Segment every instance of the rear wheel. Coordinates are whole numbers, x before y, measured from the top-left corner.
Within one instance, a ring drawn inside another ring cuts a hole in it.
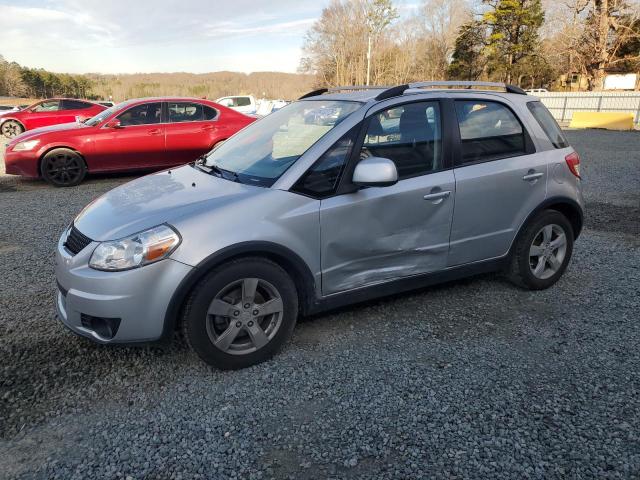
[[[291,335],[297,319],[298,304],[296,288],[288,274],[276,264],[268,260],[259,258],[245,258],[236,260],[216,268],[199,283],[187,302],[182,319],[182,328],[184,336],[190,346],[206,363],[221,369],[239,369],[267,360],[280,350]]]
[[[41,174],[44,180],[56,187],[66,187],[78,185],[84,178],[86,174],[86,166],[82,157],[76,152],[70,149],[64,148],[58,148],[47,153],[42,160],[41,165]]]
[[[572,254],[574,239],[573,229],[567,218],[560,212],[553,210],[545,210],[536,216],[524,230],[517,241],[510,265],[509,278],[516,284],[525,288],[537,290],[547,288],[557,282],[567,267]]]
[[[7,138],[12,138],[24,132],[24,128],[18,121],[12,120],[8,120],[2,123],[1,131],[3,135]]]

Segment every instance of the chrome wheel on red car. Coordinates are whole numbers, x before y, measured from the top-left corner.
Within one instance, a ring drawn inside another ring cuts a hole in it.
[[[14,120],[8,120],[2,123],[1,131],[4,136],[8,138],[12,138],[24,132],[23,126],[18,122]]]
[[[43,178],[52,185],[58,187],[65,187],[78,185],[84,178],[86,174],[86,169],[85,162],[79,154],[72,150],[64,148],[59,148],[48,152],[44,157],[41,164],[41,173]]]

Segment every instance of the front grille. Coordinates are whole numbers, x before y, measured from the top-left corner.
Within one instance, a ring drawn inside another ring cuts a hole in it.
[[[73,225],[63,245],[74,255],[78,253],[82,250],[92,242],[92,240],[84,235]]]

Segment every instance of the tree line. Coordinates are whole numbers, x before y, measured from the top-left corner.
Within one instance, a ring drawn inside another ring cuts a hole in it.
[[[57,97],[86,98],[91,97],[92,81],[85,75],[75,75],[63,73],[54,73],[41,69],[23,67],[14,62],[7,62],[0,54],[0,96],[7,96],[37,98]]]
[[[602,90],[605,74],[611,72],[637,72],[640,67],[640,8],[637,0],[505,0],[424,0],[417,12],[408,16],[401,16],[393,0],[333,0],[306,34],[300,71],[317,75],[317,84],[328,85],[370,84],[396,84],[419,80],[486,80],[513,83],[527,88],[552,86],[559,77],[579,74],[587,79],[587,89]]]
[[[214,99],[224,96],[238,94],[253,94],[261,97],[292,100],[312,89],[316,78],[311,75],[274,72],[259,72],[248,74],[233,72],[218,72],[202,74],[180,73],[124,74],[115,75],[95,74],[77,75],[54,73],[45,70],[23,67],[14,62],[8,62],[0,56],[0,96],[40,98],[62,97],[112,100],[118,102],[128,99],[155,96],[182,96]]]

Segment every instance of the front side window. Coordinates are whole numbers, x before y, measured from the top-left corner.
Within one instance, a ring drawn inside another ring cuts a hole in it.
[[[120,122],[121,126],[131,126],[153,124],[157,124],[161,122],[161,102],[155,103],[148,103],[135,106],[129,109],[117,117]]]
[[[53,101],[46,101],[39,104],[35,106],[32,110],[34,112],[45,112],[58,111],[60,108],[60,103],[57,99]]]
[[[175,102],[168,103],[169,121],[172,123],[191,122],[196,121],[202,121],[204,117],[203,112],[203,106],[197,103]]]
[[[362,149],[361,158],[372,156],[387,158],[394,162],[398,171],[399,179],[407,178],[428,173],[442,169],[442,141],[440,113],[438,102],[418,102],[395,107],[376,114],[370,119]]]
[[[354,128],[323,154],[307,172],[297,183],[294,187],[294,191],[317,198],[325,198],[335,193],[338,186],[339,180],[351,153],[358,133],[358,128]]]
[[[99,113],[93,117],[85,121],[84,123],[89,126],[95,126],[99,124],[117,112],[122,110],[126,108],[131,102],[123,102],[106,109]]]
[[[491,102],[471,100],[467,101],[455,101],[455,107],[460,133],[462,148],[462,164],[494,160],[526,154],[526,142],[524,129],[519,121],[508,107],[498,102]]]
[[[569,146],[569,144],[563,133],[555,120],[551,114],[540,101],[526,103],[528,108],[547,136],[555,148],[565,148]]]
[[[205,163],[207,167],[214,167],[236,174],[239,180],[264,186],[270,186],[278,178],[314,144],[351,114],[363,105],[358,102],[329,100],[325,101],[306,100],[293,103],[251,124],[209,154]]]

